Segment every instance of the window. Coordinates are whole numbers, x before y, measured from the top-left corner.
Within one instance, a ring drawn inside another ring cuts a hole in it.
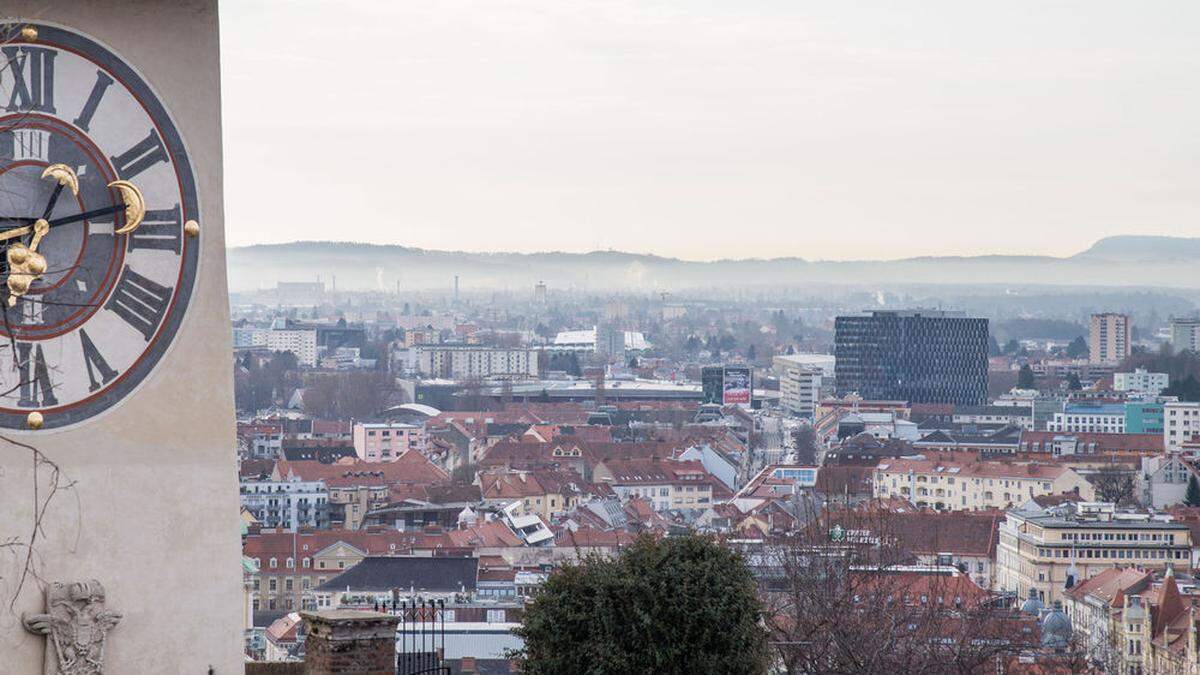
[[[273,557],[272,557],[269,562],[270,568],[276,568],[278,565],[277,559]]]
[[[489,623],[501,623],[505,622],[505,610],[501,609],[487,609],[486,621]]]

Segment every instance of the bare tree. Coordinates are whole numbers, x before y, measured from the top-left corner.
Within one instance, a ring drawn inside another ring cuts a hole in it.
[[[818,442],[816,433],[811,424],[802,424],[792,431],[792,439],[798,463],[806,465],[815,465],[817,461],[817,446]]]
[[[951,568],[913,566],[918,560],[901,546],[902,535],[890,512],[874,508],[815,513],[803,530],[768,547],[762,554],[767,623],[771,630],[784,673],[979,673],[1036,645],[1038,633],[1032,619],[1004,606],[966,576]]]
[[[1101,468],[1089,477],[1099,501],[1110,502],[1116,504],[1128,504],[1135,501],[1135,488],[1133,474],[1127,469],[1123,469],[1114,464],[1110,464]]]

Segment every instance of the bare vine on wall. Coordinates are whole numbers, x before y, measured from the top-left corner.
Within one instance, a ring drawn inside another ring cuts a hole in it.
[[[0,434],[0,479],[4,474],[4,467],[18,468],[25,461],[31,462],[31,517],[25,525],[17,525],[12,533],[0,530],[0,551],[10,557],[14,564],[0,569],[0,598],[10,614],[14,614],[18,599],[28,583],[45,584],[41,572],[43,561],[39,553],[39,545],[47,539],[46,520],[52,504],[62,493],[74,491],[75,482],[68,478],[60,465],[35,445]],[[7,288],[0,297],[0,310],[6,341],[0,347],[10,352],[10,367],[18,376],[18,382],[6,391],[0,392],[0,396],[8,395],[34,383],[23,378],[33,370],[28,363],[22,363],[10,323]],[[4,76],[16,65],[8,57],[0,60],[0,106],[11,98],[9,82],[14,78]],[[0,48],[7,46],[20,36],[25,24],[0,21]],[[0,509],[14,510],[25,495],[3,494],[0,498]],[[19,125],[22,119],[18,114],[0,125],[0,133]],[[12,194],[0,187],[0,198],[12,204]],[[82,516],[82,505],[75,493],[78,516]],[[77,528],[74,539],[77,544],[82,529]],[[12,160],[0,158],[0,167]],[[0,269],[6,275],[8,269]]]

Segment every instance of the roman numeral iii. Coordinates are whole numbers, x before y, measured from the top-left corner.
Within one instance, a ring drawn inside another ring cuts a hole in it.
[[[146,249],[168,250],[180,254],[182,233],[180,208],[177,203],[173,208],[147,211],[139,228],[128,235],[127,250]]]

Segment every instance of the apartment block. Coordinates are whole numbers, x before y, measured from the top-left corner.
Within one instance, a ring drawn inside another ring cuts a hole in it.
[[[780,381],[780,406],[792,414],[801,417],[812,419],[815,415],[817,405],[825,394],[832,394],[835,371],[835,357],[831,355],[817,354],[776,355],[773,360],[773,368]]]
[[[1094,505],[1081,513],[1065,515],[1047,511],[1008,511],[999,529],[999,541],[996,553],[996,581],[998,590],[1016,593],[1018,597],[1026,597],[1032,588],[1040,600],[1047,603],[1062,599],[1065,589],[1108,568],[1137,566],[1146,569],[1163,569],[1169,565],[1185,568],[1189,565],[1192,543],[1189,527],[1185,524],[1143,514],[1118,514],[1108,505]]]
[[[1090,483],[1068,467],[1030,463],[1016,463],[992,461],[942,461],[931,459],[887,459],[878,465],[872,478],[874,496],[879,499],[898,498],[908,501],[919,507],[926,507],[941,511],[957,511],[995,508],[1005,509],[1020,505],[1037,496],[1065,493],[1076,489],[1084,499],[1091,499],[1094,491]]]
[[[1109,363],[1118,363],[1130,355],[1132,343],[1131,336],[1131,323],[1128,315],[1115,313],[1100,313],[1091,315],[1089,330],[1089,362],[1098,364]]]
[[[358,459],[368,462],[391,462],[409,450],[423,451],[425,448],[426,434],[423,426],[397,422],[361,423],[353,425],[352,439]]]
[[[1182,444],[1196,437],[1200,437],[1200,403],[1194,402],[1169,402],[1163,405],[1163,427],[1164,449],[1169,452],[1178,452]]]

